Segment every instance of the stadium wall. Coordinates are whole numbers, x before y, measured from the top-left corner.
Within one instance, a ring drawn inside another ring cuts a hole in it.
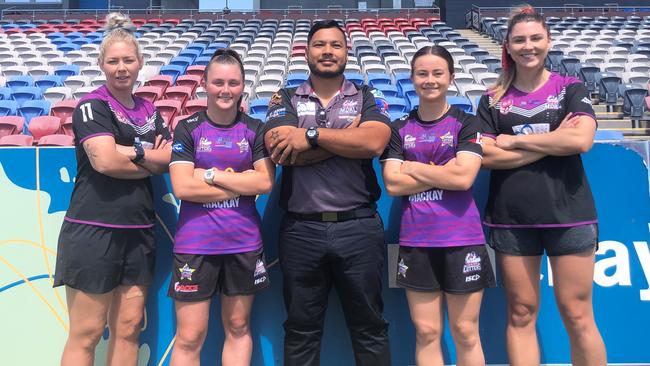
[[[68,204],[75,178],[76,166],[73,148],[1,148],[0,153],[0,315],[0,365],[57,365],[67,334],[68,321],[65,305],[65,290],[51,288],[59,229]],[[594,302],[596,318],[607,346],[610,364],[650,364],[650,349],[647,343],[650,324],[650,209],[648,159],[650,155],[650,142],[630,141],[617,144],[597,144],[583,158],[595,198],[600,224],[600,245],[597,253],[594,280]],[[154,177],[155,192],[157,249],[156,280],[150,288],[141,342],[139,365],[167,365],[174,338],[173,302],[166,296],[170,275],[172,240],[180,202],[170,193],[169,178]],[[252,325],[254,341],[253,365],[282,365],[282,322],[285,316],[281,293],[281,275],[277,263],[277,228],[282,214],[277,206],[278,188],[257,200],[257,206],[264,218],[263,232],[272,287],[258,295],[254,305]],[[540,280],[542,298],[538,330],[544,364],[568,364],[570,360],[567,337],[554,303],[552,278],[545,259]],[[389,287],[390,277],[385,273],[385,316],[389,321],[393,365],[414,365],[414,334],[403,290]],[[481,314],[480,330],[487,361],[491,364],[507,364],[504,340],[506,310],[503,288],[486,290]],[[331,295],[322,352],[322,365],[353,365],[351,347],[336,295]],[[379,202],[379,210],[385,223],[389,257],[395,253],[399,218],[399,202],[384,194]],[[218,364],[223,334],[220,324],[219,305],[215,300],[212,311],[211,329],[202,354],[203,364]],[[480,208],[486,201],[488,172],[482,171],[473,189]],[[446,364],[455,363],[453,343],[447,330],[443,342]],[[97,365],[103,365],[107,345],[106,334],[97,348]],[[394,262],[390,260],[387,273],[395,273]]]

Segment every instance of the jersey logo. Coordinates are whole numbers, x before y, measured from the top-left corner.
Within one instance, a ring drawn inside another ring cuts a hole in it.
[[[263,274],[265,274],[267,273],[266,269],[262,260],[258,259],[256,262],[255,270],[254,273],[254,277],[257,277]]]
[[[314,116],[316,113],[316,104],[313,102],[298,102],[296,108],[298,117],[307,116]]]
[[[339,115],[355,115],[358,113],[357,108],[358,102],[354,100],[345,100],[342,106],[339,111]]]
[[[476,138],[472,139],[469,140],[469,141],[477,144],[482,145],[482,134],[479,132],[476,133]]]
[[[410,135],[406,134],[408,135],[405,135],[403,143],[404,149],[412,149],[416,147],[416,139],[414,136]]]
[[[201,137],[199,141],[199,146],[197,150],[199,152],[211,152],[212,150],[212,141],[211,141],[204,137]]]
[[[269,101],[269,108],[274,106],[279,105],[282,103],[282,97],[279,91],[272,95],[272,96]]]
[[[281,108],[274,109],[269,111],[266,118],[268,119],[279,118],[285,117],[286,113],[286,108],[283,107]]]
[[[240,153],[244,153],[249,151],[249,142],[245,139],[247,138],[242,138],[242,140],[238,142],[237,141],[238,148],[239,146]]]
[[[549,95],[547,98],[547,102],[546,104],[548,109],[555,109],[555,110],[559,109],[559,101],[557,96],[553,95]]]
[[[195,273],[195,269],[191,268],[186,262],[185,265],[183,267],[179,268],[179,272],[181,273],[181,280],[186,279],[187,279],[190,281],[192,281],[192,275],[194,271]]]
[[[465,262],[463,268],[463,272],[464,274],[472,272],[476,272],[481,270],[481,259],[479,255],[478,257],[474,251],[473,251],[469,253],[468,253],[465,258]]]
[[[441,145],[442,146],[453,146],[454,142],[454,136],[449,132],[447,132],[447,133],[440,137],[442,142]]]
[[[430,134],[423,133],[419,138],[419,142],[431,143],[435,142],[437,138],[435,134],[432,133]]]
[[[589,97],[585,97],[581,99],[582,102],[589,105],[592,105],[591,99],[587,98]]]
[[[398,265],[398,275],[399,275],[405,278],[407,277],[407,271],[409,267],[405,264],[403,259],[400,259],[400,261]]]
[[[507,99],[505,100],[501,100],[499,103],[500,110],[501,114],[508,114],[512,108],[513,104],[513,102],[511,99]]]

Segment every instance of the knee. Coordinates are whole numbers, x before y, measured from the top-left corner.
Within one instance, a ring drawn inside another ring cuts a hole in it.
[[[204,342],[205,338],[207,334],[207,329],[184,329],[178,328],[176,335],[176,339],[174,347],[186,352],[199,352]]]
[[[415,323],[416,335],[416,342],[420,345],[425,345],[440,341],[442,330],[434,325],[423,323]]]
[[[125,339],[135,341],[139,336],[142,324],[142,313],[139,313],[121,316],[119,318],[114,326],[114,329],[110,329],[111,333],[117,337],[121,339]]]
[[[478,323],[470,321],[466,321],[464,322],[458,322],[455,324],[451,324],[451,329],[452,335],[457,345],[466,348],[471,348],[475,346],[479,341]]]
[[[248,317],[238,316],[232,316],[225,320],[224,325],[224,329],[227,336],[234,338],[240,338],[245,336],[249,334],[250,330]]]
[[[591,309],[583,303],[567,303],[563,304],[559,304],[559,310],[565,323],[568,332],[574,335],[578,335],[582,334],[595,324],[593,320]]]
[[[530,303],[518,302],[509,305],[509,325],[520,328],[527,327],[535,324],[538,308],[536,304]]]
[[[97,345],[101,339],[105,328],[105,324],[97,324],[93,325],[84,327],[83,329],[78,329],[70,328],[70,340],[82,348],[90,351],[94,350]]]

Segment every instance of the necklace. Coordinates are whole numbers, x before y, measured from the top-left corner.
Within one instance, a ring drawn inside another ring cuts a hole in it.
[[[451,106],[447,103],[445,103],[445,107],[443,108],[443,112],[434,118],[433,118],[429,120],[423,118],[420,112],[420,110],[418,107],[417,112],[418,118],[422,121],[433,121],[438,119],[445,115],[449,110]]]

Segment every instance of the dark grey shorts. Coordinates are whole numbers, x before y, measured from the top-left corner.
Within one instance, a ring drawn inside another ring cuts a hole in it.
[[[504,254],[519,256],[540,256],[545,252],[549,256],[569,255],[597,249],[598,239],[598,224],[589,224],[572,227],[564,228],[490,228],[488,240],[489,245],[497,252]]]

